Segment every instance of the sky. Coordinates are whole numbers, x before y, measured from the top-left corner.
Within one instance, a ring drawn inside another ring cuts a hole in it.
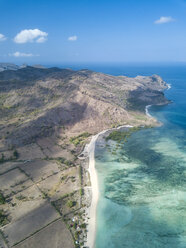
[[[44,64],[85,63],[118,63],[123,62],[127,63],[138,62],[152,63],[181,62],[186,62],[186,0],[0,0],[0,62],[4,62],[36,64],[40,63]]]

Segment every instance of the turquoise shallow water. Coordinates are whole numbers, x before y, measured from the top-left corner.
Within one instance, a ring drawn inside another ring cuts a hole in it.
[[[186,67],[182,66],[170,67],[165,67],[131,68],[115,68],[113,73],[111,69],[110,74],[118,75],[125,70],[129,73],[121,73],[130,76],[134,76],[138,74],[148,75],[156,73],[163,77],[167,83],[171,83],[172,87],[170,90],[165,92],[166,96],[174,102],[166,106],[152,106],[150,110],[151,114],[164,123],[162,127],[138,131],[129,138],[128,142],[118,146],[114,142],[110,142],[107,146],[103,147],[101,140],[98,140],[96,147],[96,168],[98,175],[100,194],[97,211],[97,221],[96,248],[118,248],[122,247],[131,248],[186,248]]]

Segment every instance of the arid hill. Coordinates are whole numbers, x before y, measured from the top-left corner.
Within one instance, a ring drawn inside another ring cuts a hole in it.
[[[72,133],[78,133],[84,131],[95,133],[102,129],[126,123],[135,124],[141,124],[143,118],[147,119],[144,115],[145,105],[152,104],[165,104],[167,102],[162,91],[167,87],[164,81],[158,76],[129,78],[123,76],[117,77],[86,70],[76,71],[55,68],[45,69],[27,67],[16,71],[4,71],[0,73],[0,110],[1,122],[0,120],[1,129],[0,133],[1,137],[1,146],[14,145],[19,146],[27,144],[34,141],[43,136],[50,135],[57,128],[63,126],[70,129]]]

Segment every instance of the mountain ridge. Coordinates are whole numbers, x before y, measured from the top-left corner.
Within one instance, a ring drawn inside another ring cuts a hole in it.
[[[75,71],[67,69],[51,68],[47,69],[35,68],[29,66],[24,68],[13,71],[6,70],[0,73],[0,81],[1,99],[4,99],[0,103],[0,109],[1,115],[6,121],[11,118],[16,119],[16,115],[19,123],[19,128],[15,128],[14,132],[7,136],[8,143],[18,144],[19,136],[23,139],[22,131],[18,131],[21,125],[24,128],[27,124],[29,128],[37,130],[43,125],[67,125],[71,126],[73,122],[78,123],[78,113],[83,118],[82,122],[86,121],[89,126],[94,124],[88,121],[88,116],[97,116],[102,117],[103,121],[98,120],[103,129],[112,125],[118,125],[122,123],[133,124],[140,121],[135,120],[135,113],[146,118],[144,114],[146,105],[153,104],[164,104],[168,103],[162,91],[167,88],[166,84],[159,76],[155,75],[148,77],[137,76],[136,78],[131,78],[123,76],[113,76],[86,70]],[[94,133],[100,130],[96,128],[87,128],[86,131],[90,131]],[[108,122],[108,125],[103,124],[104,121]],[[29,139],[26,138],[26,143],[29,143]],[[16,141],[12,141],[14,136]],[[15,135],[16,132],[21,134]],[[61,116],[59,119],[57,116]],[[29,121],[31,125],[28,125]]]

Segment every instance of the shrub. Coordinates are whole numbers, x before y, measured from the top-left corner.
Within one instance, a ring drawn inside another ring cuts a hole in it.
[[[74,144],[76,146],[80,144],[84,143],[85,139],[89,137],[91,134],[87,132],[85,132],[77,136],[73,137],[70,138],[70,142]]]
[[[76,204],[76,202],[71,200],[70,200],[67,202],[67,206],[71,208],[75,206]]]
[[[4,195],[1,193],[0,194],[0,204],[5,204],[6,202]]]
[[[76,231],[74,235],[74,237],[77,241],[79,238],[79,233]]]
[[[77,228],[77,224],[76,221],[73,225],[73,228],[76,229]]]
[[[19,155],[18,151],[16,150],[14,150],[13,155],[15,159],[18,159]]]
[[[72,166],[73,165],[72,161],[67,160],[63,157],[58,157],[57,160],[58,161],[63,164],[67,165],[68,166]]]
[[[7,217],[2,209],[1,211],[0,209],[0,226],[5,226],[3,225],[7,224],[8,220],[7,221]]]
[[[81,228],[85,229],[86,228],[86,224],[84,222],[81,226]]]
[[[84,189],[82,187],[80,190],[80,196],[83,196],[84,194]]]
[[[20,196],[16,196],[16,199],[20,201],[26,200],[26,197],[22,195],[18,195]]]
[[[122,142],[126,142],[127,141],[127,137],[128,139],[132,134],[132,133],[137,131],[141,129],[140,127],[132,127],[134,128],[130,128],[126,131],[121,131],[115,130],[108,135],[105,139],[107,140],[105,141],[112,140],[113,140],[120,143],[120,142],[124,141]]]
[[[1,154],[0,163],[2,163],[6,160],[5,159],[4,153]]]

